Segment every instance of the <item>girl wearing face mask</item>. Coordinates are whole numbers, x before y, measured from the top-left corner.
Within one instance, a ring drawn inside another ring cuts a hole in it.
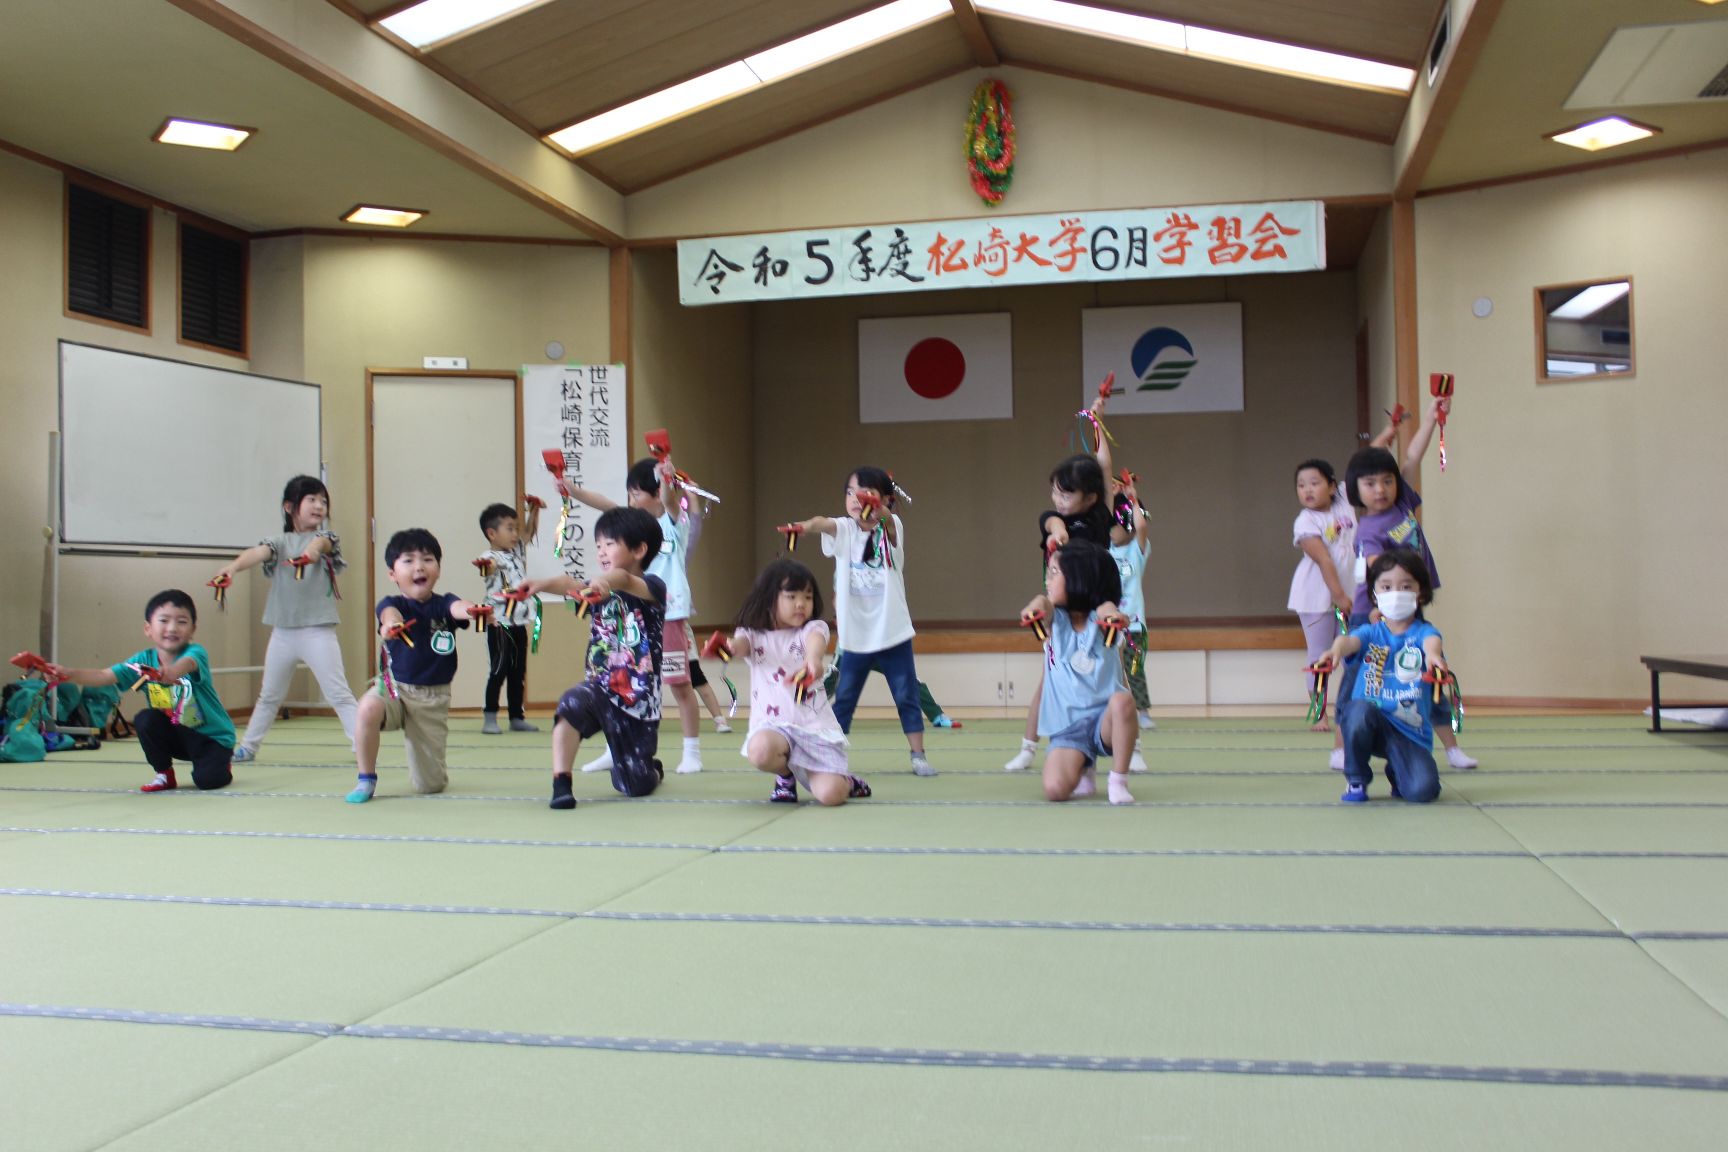
[[[1418,804],[1434,800],[1441,789],[1432,750],[1434,727],[1431,684],[1423,682],[1423,673],[1443,674],[1447,669],[1440,633],[1421,616],[1421,607],[1432,600],[1432,588],[1423,556],[1411,550],[1397,549],[1381,553],[1369,568],[1367,578],[1380,618],[1337,638],[1326,657],[1335,665],[1344,658],[1361,655],[1349,697],[1339,703],[1338,716],[1344,743],[1347,789],[1340,799],[1348,803],[1366,802],[1371,757],[1384,758],[1393,796]]]
[[[1368,447],[1356,453],[1347,464],[1345,484],[1346,495],[1358,511],[1356,542],[1356,589],[1349,623],[1353,630],[1370,619],[1372,581],[1366,575],[1381,554],[1394,549],[1407,549],[1418,553],[1430,593],[1442,586],[1425,532],[1415,515],[1422,498],[1401,473],[1397,458],[1385,447]],[[1441,414],[1448,410],[1449,400],[1435,399],[1411,436],[1404,455],[1403,469],[1416,467],[1425,453]],[[1446,750],[1448,766],[1454,769],[1475,769],[1479,762],[1462,751],[1451,729],[1449,707],[1443,703],[1437,711],[1435,727]],[[1338,701],[1340,706],[1349,698],[1358,662],[1352,660],[1340,678]],[[1335,748],[1330,767],[1343,771],[1344,758]]]

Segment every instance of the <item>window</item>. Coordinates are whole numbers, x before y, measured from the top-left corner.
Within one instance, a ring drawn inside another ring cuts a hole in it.
[[[180,341],[245,355],[247,350],[247,242],[243,239],[222,235],[182,220],[180,226]]]
[[[148,277],[150,211],[145,207],[110,197],[82,185],[68,182],[66,216],[66,313],[149,331]]]
[[[1632,329],[1632,282],[1629,277],[1536,288],[1535,292],[1538,366],[1538,379],[1548,381],[1609,375],[1632,376],[1634,368]]]

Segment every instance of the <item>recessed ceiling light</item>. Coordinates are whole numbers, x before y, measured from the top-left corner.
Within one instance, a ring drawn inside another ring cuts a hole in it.
[[[1057,0],[973,0],[977,9],[1086,33],[1131,42],[1184,55],[1332,83],[1407,93],[1414,82],[1412,69],[1174,22]]]
[[[403,228],[413,224],[426,215],[426,210],[418,210],[368,205],[358,205],[341,218],[344,222],[359,224]]]
[[[381,26],[419,49],[445,41],[479,26],[543,2],[546,0],[425,0],[377,22]]]
[[[1568,146],[1592,152],[1626,144],[1658,134],[1660,129],[1615,116],[1598,120],[1556,133],[1548,134],[1546,138]]]
[[[170,118],[164,122],[152,139],[162,143],[224,151],[234,151],[247,141],[256,129],[176,118]]]

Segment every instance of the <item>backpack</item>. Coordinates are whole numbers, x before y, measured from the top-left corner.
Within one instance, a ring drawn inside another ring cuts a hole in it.
[[[5,706],[4,733],[0,740],[0,762],[36,762],[45,759],[46,749],[43,737],[41,712],[47,703],[46,684],[42,680],[27,679],[8,685],[4,694]]]

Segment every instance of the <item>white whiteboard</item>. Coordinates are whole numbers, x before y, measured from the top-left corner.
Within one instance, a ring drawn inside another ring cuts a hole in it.
[[[60,341],[61,537],[63,544],[125,546],[154,549],[217,548],[238,551],[279,530],[281,494],[287,481],[297,474],[321,475],[321,389],[314,385]]]

